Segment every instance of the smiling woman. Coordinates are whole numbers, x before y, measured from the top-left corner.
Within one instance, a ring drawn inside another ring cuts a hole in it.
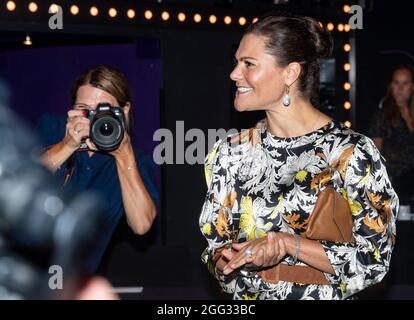
[[[319,59],[328,57],[332,50],[332,37],[312,18],[281,14],[272,14],[263,17],[248,27],[235,55],[236,65],[230,76],[237,86],[234,104],[238,111],[264,110],[267,117],[250,130],[228,136],[215,145],[205,160],[205,170],[208,189],[200,217],[200,229],[209,244],[201,257],[225,291],[232,294],[234,299],[346,299],[365,288],[382,280],[388,269],[395,238],[395,216],[399,203],[377,149],[368,138],[349,129],[318,110],[319,75]],[[340,230],[353,230],[346,238],[336,238],[328,227],[332,212],[343,212],[345,219],[334,223]],[[342,201],[325,201],[324,195],[329,194]],[[306,232],[311,221],[316,237]]]

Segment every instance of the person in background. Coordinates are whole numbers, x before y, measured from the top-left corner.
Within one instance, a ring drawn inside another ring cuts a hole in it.
[[[158,202],[158,194],[150,176],[153,166],[151,158],[132,146],[130,131],[132,127],[131,98],[130,91],[126,78],[117,70],[108,66],[99,66],[86,71],[76,79],[72,91],[72,98],[73,106],[68,112],[66,118],[47,114],[41,117],[36,128],[44,152],[42,156],[43,163],[54,172],[68,192],[95,191],[102,199],[104,210],[102,240],[96,253],[90,264],[90,271],[95,272],[111,237],[122,215],[126,214],[128,224],[136,235],[143,235],[150,229],[156,215],[156,206]],[[85,112],[96,109],[100,103],[107,103],[113,106],[121,107],[126,119],[126,130],[123,140],[115,150],[109,152],[99,151],[89,137],[90,131],[90,120],[85,116]],[[87,151],[79,151],[80,144],[86,139]]]
[[[414,101],[413,97],[414,91],[414,67],[410,65],[400,65],[395,67],[391,73],[391,77],[386,95],[382,100],[378,109],[373,116],[369,128],[369,135],[385,159],[390,176],[402,203],[409,204],[411,196],[414,196],[412,184],[414,177]]]

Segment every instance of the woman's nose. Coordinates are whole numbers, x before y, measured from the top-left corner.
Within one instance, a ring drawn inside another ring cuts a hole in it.
[[[237,66],[235,66],[233,70],[230,74],[230,76],[231,80],[236,81],[240,80],[243,76],[241,72],[239,67]]]

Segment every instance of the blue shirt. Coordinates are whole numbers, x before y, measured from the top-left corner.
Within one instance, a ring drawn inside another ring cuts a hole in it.
[[[103,210],[103,224],[102,235],[96,251],[93,255],[91,262],[88,262],[88,268],[91,272],[95,272],[98,267],[104,252],[120,219],[125,212],[122,199],[121,188],[117,172],[116,163],[114,157],[105,153],[95,152],[93,156],[89,157],[88,152],[75,152],[73,157],[74,169],[72,174],[65,187],[65,192],[74,193],[79,193],[85,191],[93,191],[101,198]],[[48,114],[44,114],[39,120],[36,129],[41,148],[48,148],[59,142],[64,138],[66,129],[66,117]],[[148,192],[156,205],[159,209],[159,197],[155,186],[151,178],[151,174],[155,165],[151,158],[138,149],[134,148],[134,152],[138,169]],[[67,163],[65,162],[56,173],[57,177],[63,185],[67,171]]]

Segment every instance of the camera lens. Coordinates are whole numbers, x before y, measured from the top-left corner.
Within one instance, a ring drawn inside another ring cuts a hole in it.
[[[124,135],[124,129],[122,123],[116,118],[111,114],[103,113],[98,115],[91,125],[91,131],[90,136],[92,140],[99,149],[109,151],[113,150],[118,147]]]
[[[104,136],[108,136],[112,134],[114,130],[114,128],[110,122],[106,122],[102,123],[99,129],[100,133]]]

